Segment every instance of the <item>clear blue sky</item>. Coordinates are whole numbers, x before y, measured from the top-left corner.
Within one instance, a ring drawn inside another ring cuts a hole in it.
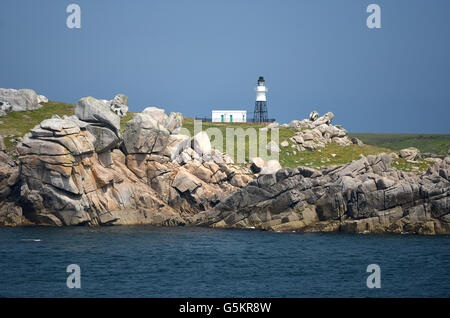
[[[132,112],[151,106],[158,106],[170,111],[180,111],[186,116],[210,116],[211,109],[222,108],[253,110],[255,96],[253,90],[258,76],[263,75],[269,88],[269,115],[282,123],[304,118],[313,110],[335,112],[335,123],[355,132],[450,133],[450,0],[369,0],[150,0],[146,1],[104,0],[0,0],[0,87],[17,88],[31,88],[53,100],[73,102],[84,96],[110,99],[117,93],[127,94]],[[366,25],[366,8],[371,2],[381,5],[382,29],[368,29]],[[81,29],[67,29],[66,24],[66,6],[75,2],[81,6]]]

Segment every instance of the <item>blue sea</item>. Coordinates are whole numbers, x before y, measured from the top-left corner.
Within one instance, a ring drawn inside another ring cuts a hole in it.
[[[0,228],[0,296],[5,297],[450,297],[450,236],[373,235],[278,233],[247,230],[226,230],[188,227],[164,228],[149,226],[118,226],[114,227],[73,227],[67,228],[33,227]],[[65,282],[69,274],[66,270],[69,264],[77,264],[80,268],[81,289],[69,289]],[[379,264],[381,288],[369,289],[365,283],[369,275],[366,271],[368,264]]]

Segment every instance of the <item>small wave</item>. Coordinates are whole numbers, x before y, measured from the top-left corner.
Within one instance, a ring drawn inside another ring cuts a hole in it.
[[[40,242],[43,240],[39,239],[22,239],[19,241],[28,242]]]

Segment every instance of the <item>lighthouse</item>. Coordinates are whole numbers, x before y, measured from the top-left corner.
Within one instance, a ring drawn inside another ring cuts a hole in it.
[[[267,100],[266,95],[267,91],[267,87],[265,86],[265,82],[264,77],[260,76],[257,83],[257,87],[255,89],[256,95],[256,99],[254,113],[254,122],[268,122]]]

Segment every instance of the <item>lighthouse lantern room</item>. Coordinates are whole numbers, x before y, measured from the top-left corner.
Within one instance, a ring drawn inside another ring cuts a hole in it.
[[[254,113],[254,122],[267,122],[269,121],[268,117],[267,104],[267,97],[266,99],[267,87],[265,86],[265,82],[264,77],[260,76],[257,83],[257,87],[255,88],[256,94],[256,99]]]

